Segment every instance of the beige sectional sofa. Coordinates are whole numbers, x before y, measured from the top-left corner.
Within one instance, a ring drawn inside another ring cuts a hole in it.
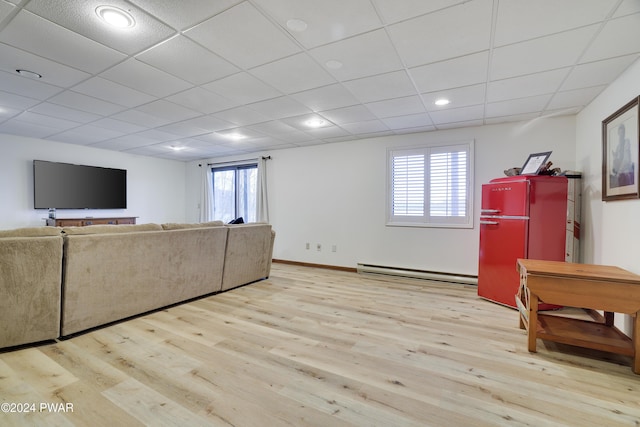
[[[46,340],[73,334],[160,308],[256,281],[269,276],[275,235],[269,224],[250,224],[227,226],[219,222],[199,224],[176,224],[100,225],[81,227],[38,227],[47,236],[12,237],[0,235],[0,292],[16,295],[14,302],[6,301],[8,310],[0,310],[0,322],[5,323],[20,320],[20,326],[0,333],[0,348]],[[24,290],[38,289],[37,293]],[[26,306],[30,311],[25,315]]]
[[[63,239],[58,228],[47,227],[34,227],[0,232],[0,348],[53,339],[60,335],[61,292],[61,282],[63,247]]]

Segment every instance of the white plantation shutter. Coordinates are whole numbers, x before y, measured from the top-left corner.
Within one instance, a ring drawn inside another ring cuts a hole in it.
[[[424,189],[425,175],[424,171],[425,158],[424,154],[416,154],[412,155],[400,155],[393,157],[393,207],[393,215],[416,216],[423,216],[425,210]]]
[[[389,194],[388,225],[400,225],[450,227],[472,227],[472,177],[473,141],[465,143],[389,151]]]

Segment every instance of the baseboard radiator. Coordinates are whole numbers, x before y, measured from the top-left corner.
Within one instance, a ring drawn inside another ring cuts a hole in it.
[[[456,274],[452,273],[440,272],[394,267],[382,266],[369,264],[357,263],[357,269],[358,273],[373,274],[389,275],[431,280],[466,284],[477,285],[477,276]]]

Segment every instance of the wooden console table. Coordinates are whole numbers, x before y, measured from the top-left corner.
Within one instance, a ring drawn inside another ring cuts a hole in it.
[[[83,218],[66,218],[46,219],[46,226],[53,226],[63,227],[68,226],[83,226],[103,224],[110,224],[114,225],[121,224],[136,224],[136,217],[118,217],[100,218],[87,217]]]
[[[517,268],[520,273],[520,287],[515,299],[520,313],[520,328],[528,330],[528,351],[536,352],[536,338],[630,356],[633,360],[633,372],[640,375],[640,276],[620,268],[609,266],[523,259],[517,259]],[[538,311],[538,305],[540,301],[551,304],[589,309],[594,321],[563,317]],[[613,316],[616,312],[634,316],[633,333],[631,338],[624,334],[613,325]],[[604,311],[603,316],[594,310]]]

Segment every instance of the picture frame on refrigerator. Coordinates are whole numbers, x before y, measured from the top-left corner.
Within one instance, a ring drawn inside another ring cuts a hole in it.
[[[638,168],[640,157],[640,136],[639,131],[640,113],[639,107],[640,97],[636,97],[605,119],[602,123],[602,148],[603,152],[602,175],[602,201],[610,201],[628,199],[637,199],[640,195],[640,178]]]
[[[553,151],[545,152],[530,154],[528,158],[521,169],[520,175],[537,175],[544,167],[547,163],[548,159]]]

